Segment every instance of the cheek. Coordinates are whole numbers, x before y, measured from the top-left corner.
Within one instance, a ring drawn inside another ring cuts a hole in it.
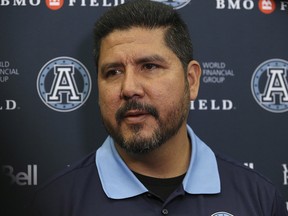
[[[178,79],[174,79],[166,82],[160,85],[159,84],[155,85],[158,88],[153,88],[153,92],[152,89],[150,92],[152,96],[153,94],[153,102],[154,104],[157,108],[162,118],[167,118],[172,109],[173,110],[177,108],[178,109],[181,103],[184,99],[185,83],[183,80]]]
[[[103,88],[99,88],[99,106],[102,114],[105,119],[109,119],[114,118],[116,112],[119,107],[120,102],[119,100],[119,96],[111,90]]]
[[[183,98],[185,86],[185,84],[183,80],[175,79],[167,80],[165,81],[167,82],[163,82],[160,84],[159,82],[154,85],[155,88],[150,88],[150,94],[153,95],[154,101],[159,101],[160,105],[162,103],[166,104],[170,103],[170,104],[174,102],[172,101],[177,101],[181,98]]]

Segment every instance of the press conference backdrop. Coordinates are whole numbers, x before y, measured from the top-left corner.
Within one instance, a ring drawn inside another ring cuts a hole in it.
[[[94,23],[107,9],[126,2],[123,0],[0,0],[0,139],[2,176],[1,181],[1,200],[0,215],[21,215],[35,189],[51,176],[99,147],[107,135],[102,125],[97,102],[97,77],[92,54],[93,44],[92,32]],[[188,24],[194,46],[194,58],[200,62],[203,72],[199,97],[195,102],[191,102],[191,109],[188,122],[202,139],[214,149],[230,156],[267,176],[280,190],[288,206],[288,143],[287,139],[288,101],[287,71],[288,67],[288,1],[253,0],[171,0],[162,2],[173,6]]]

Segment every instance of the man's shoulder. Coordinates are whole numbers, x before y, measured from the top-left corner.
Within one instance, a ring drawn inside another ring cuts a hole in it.
[[[265,176],[258,171],[251,168],[225,155],[217,153],[215,153],[216,158],[220,175],[221,181],[236,181],[238,185],[248,185],[258,187],[264,187],[272,191],[271,192],[271,193],[275,192],[275,187],[271,181]]]
[[[52,187],[56,187],[58,186],[62,188],[63,190],[63,184],[68,185],[77,182],[79,183],[78,179],[82,179],[89,178],[93,175],[97,175],[97,169],[95,163],[95,159],[96,155],[94,151],[73,164],[69,165],[65,168],[53,176],[39,187],[38,191],[44,191]]]
[[[220,154],[216,153],[216,156],[221,183],[221,196],[230,198],[235,197],[239,197],[239,199],[245,200],[245,203],[250,203],[250,205],[255,207],[255,209],[257,205],[262,212],[273,212],[272,215],[287,215],[287,213],[283,199],[279,191],[271,181],[266,177],[257,171],[242,164],[234,160]]]
[[[104,200],[100,180],[98,174],[97,168],[95,162],[96,153],[94,152],[88,155],[79,161],[73,164],[66,168],[62,171],[51,178],[45,183],[40,186],[36,191],[28,208],[28,215],[40,215],[39,212],[44,215],[59,215],[60,211],[62,215],[71,215],[69,210],[74,209],[75,213],[81,210],[81,206],[90,205],[92,200],[95,204],[96,197],[99,200]],[[88,206],[87,209],[88,209],[92,206]],[[75,215],[81,215],[80,213]],[[82,203],[81,205],[78,203]]]

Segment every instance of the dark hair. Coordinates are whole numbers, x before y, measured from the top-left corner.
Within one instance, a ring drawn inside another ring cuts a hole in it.
[[[100,48],[102,39],[115,30],[127,30],[133,27],[141,27],[149,29],[158,28],[166,28],[165,37],[165,43],[176,55],[180,60],[185,70],[186,70],[188,64],[193,58],[193,54],[192,45],[187,27],[186,25],[177,12],[171,7],[162,3],[148,0],[137,0],[133,1],[130,1],[109,10],[96,22],[94,30],[94,55],[96,63],[96,66],[98,66]]]

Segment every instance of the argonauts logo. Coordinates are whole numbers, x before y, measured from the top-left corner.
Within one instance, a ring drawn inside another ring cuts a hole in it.
[[[280,59],[273,59],[266,61],[259,65],[255,71],[252,78],[251,85],[251,89],[254,97],[257,102],[260,106],[268,111],[276,113],[282,113],[288,111],[288,83],[287,79],[288,61]]]
[[[160,2],[173,7],[175,9],[179,9],[187,5],[191,0],[151,0],[153,1]]]
[[[68,57],[58,57],[50,61],[43,66],[39,73],[37,81],[37,87],[38,93],[43,102],[50,108],[56,111],[65,112],[73,111],[77,109],[83,105],[87,99],[90,93],[91,89],[91,79],[88,71],[82,63],[75,59]]]

